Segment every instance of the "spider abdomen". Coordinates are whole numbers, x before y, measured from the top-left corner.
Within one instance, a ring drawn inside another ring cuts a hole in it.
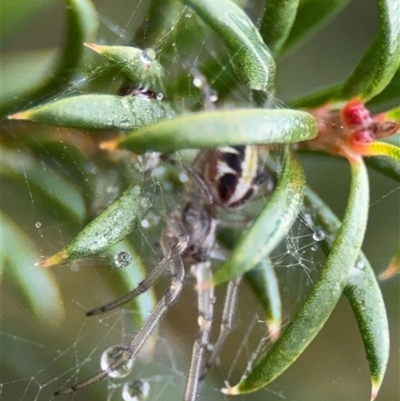
[[[218,148],[207,150],[200,153],[197,160],[199,171],[215,204],[225,208],[233,208],[244,204],[253,194],[257,186],[258,168],[258,159],[257,148],[254,146],[226,146]]]

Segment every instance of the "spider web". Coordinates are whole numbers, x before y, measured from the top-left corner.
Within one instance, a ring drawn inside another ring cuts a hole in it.
[[[100,256],[54,268],[54,272],[62,288],[66,316],[59,325],[46,325],[36,320],[4,274],[2,291],[0,398],[5,401],[44,401],[59,399],[52,396],[54,391],[86,378],[99,370],[99,360],[105,350],[114,345],[128,343],[139,329],[137,309],[126,306],[106,314],[87,318],[84,313],[123,294],[112,284],[118,272],[108,257]],[[368,366],[363,361],[364,353],[354,320],[347,305],[341,302],[325,328],[302,358],[281,378],[258,393],[235,397],[239,400],[362,400],[369,396]],[[192,344],[197,331],[196,298],[193,281],[188,280],[181,298],[153,332],[147,347],[135,360],[132,372],[125,379],[108,379],[92,387],[62,398],[74,400],[122,400],[121,392],[124,384],[133,379],[147,380],[151,388],[149,400],[180,400],[185,387]],[[318,41],[313,42],[297,55],[283,61],[279,68],[278,85],[279,99],[272,100],[279,107],[285,107],[283,101],[318,86],[344,78],[362,54],[359,31],[365,36],[365,25],[373,25],[375,21],[365,21],[364,3],[360,0],[348,10],[348,18],[356,35],[345,34],[346,46],[353,54],[344,56],[337,37],[345,27],[338,25],[324,31]],[[216,366],[201,386],[199,400],[228,400],[220,391],[226,381],[234,385],[268,342],[262,309],[248,286],[242,285],[239,295],[239,305],[232,333]],[[305,211],[272,257],[279,279],[283,305],[283,329],[305,298],[323,262],[322,253]],[[185,180],[178,169],[162,165],[149,177],[140,176],[143,200],[147,205],[147,213],[132,241],[148,270],[154,266],[161,256],[158,239],[167,215],[177,205],[180,187],[175,191],[172,182]],[[73,236],[73,224],[64,218],[58,218],[55,206],[50,218],[43,213],[43,206],[32,185],[26,154],[30,154],[28,147],[22,143],[17,146],[21,156],[19,163],[24,176],[25,197],[19,200],[12,216],[33,236],[42,254],[49,255],[67,245]],[[373,266],[382,270],[398,241],[398,221],[399,187],[372,172],[371,219],[371,234],[380,226],[385,234],[380,239],[367,234],[365,250]],[[96,2],[102,23],[101,40],[107,44],[129,44],[135,25],[145,17],[146,1],[136,1]],[[340,195],[343,185],[348,187],[346,166],[339,161],[323,161],[327,171],[317,176],[311,172],[320,166],[318,159],[305,159],[304,163],[310,177],[310,185],[318,190],[339,215],[343,215],[346,194]],[[95,197],[90,207],[94,216],[118,195],[124,183],[115,180],[115,171],[105,172],[101,187],[92,187]],[[169,72],[178,64],[192,78],[193,63],[199,62],[204,52],[211,54],[223,70],[229,67],[219,54],[219,44],[203,40],[196,60],[188,60],[178,51],[165,67]],[[57,157],[45,150],[41,153],[43,181],[52,186],[47,166],[58,167],[58,156],[75,160],[74,151],[65,140],[65,147]],[[97,67],[86,76],[72,84],[60,97],[80,91],[80,85],[102,77],[109,67]],[[89,180],[97,173],[92,165],[76,168],[80,179]],[[225,288],[217,288],[216,321],[221,317]],[[13,187],[6,182],[2,190],[2,200],[6,205],[16,201],[10,194]],[[247,8],[256,22],[265,5],[261,0]],[[157,52],[170,37],[179,49],[179,37],[175,37],[173,28],[163,40],[153,46]],[[236,103],[249,104],[248,92],[239,90],[232,95]],[[154,289],[158,300],[169,282],[168,274]],[[199,106],[201,95],[193,93],[194,104],[182,103],[182,109],[188,111]],[[112,93],[119,78],[115,73],[105,85]],[[190,164],[191,154],[183,152],[177,156],[180,163]],[[389,367],[389,378],[398,377],[398,364]],[[382,399],[394,399],[390,390],[383,389]],[[177,20],[194,18],[188,9]],[[218,82],[219,75],[209,82],[211,87]],[[392,295],[396,283],[387,284]],[[399,300],[392,297],[389,305],[395,305]],[[145,308],[147,315],[152,308],[149,303]],[[364,18],[357,19],[361,7]],[[171,185],[165,177],[171,173]],[[395,315],[399,307],[391,306]],[[353,27],[357,22],[361,25],[358,30]],[[368,44],[372,34],[364,39]],[[298,79],[299,74],[310,79]]]

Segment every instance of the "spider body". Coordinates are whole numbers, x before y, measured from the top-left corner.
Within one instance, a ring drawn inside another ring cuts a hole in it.
[[[154,309],[146,322],[126,348],[118,360],[92,377],[71,387],[57,391],[55,395],[67,394],[81,389],[106,377],[111,373],[123,366],[138,353],[161,318],[180,296],[186,276],[185,268],[190,269],[191,274],[196,280],[196,287],[198,298],[198,319],[199,331],[194,343],[191,362],[184,401],[195,401],[198,393],[198,385],[214,362],[231,328],[240,277],[229,283],[222,318],[220,333],[209,356],[205,358],[210,336],[214,311],[213,306],[215,301],[210,258],[215,244],[218,225],[217,207],[230,209],[244,205],[257,190],[260,183],[266,179],[260,171],[257,148],[252,146],[236,146],[204,150],[199,152],[191,168],[185,168],[191,179],[181,195],[180,206],[167,217],[166,226],[160,240],[164,257],[160,262],[134,290],[120,298],[100,307],[87,312],[88,316],[96,315],[119,307],[147,290],[154,284],[164,271],[168,269],[172,276],[171,285]]]

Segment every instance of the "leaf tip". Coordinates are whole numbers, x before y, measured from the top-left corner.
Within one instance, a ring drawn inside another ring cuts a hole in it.
[[[272,342],[276,342],[277,340],[280,336],[280,326],[277,322],[273,322],[269,321],[267,323],[269,335]]]
[[[372,383],[371,396],[370,401],[374,401],[376,398],[378,394],[381,384],[381,380],[374,380],[373,378]]]
[[[112,140],[108,140],[102,141],[99,145],[100,149],[105,150],[112,151],[117,149],[118,147],[118,142],[120,142],[116,139],[110,139]]]
[[[84,45],[86,47],[90,49],[95,51],[96,52],[101,54],[104,46],[98,45],[94,43],[89,43],[85,42]]]
[[[12,120],[29,120],[31,116],[31,114],[29,111],[25,111],[23,112],[19,112],[8,116],[7,119]]]
[[[396,257],[395,255],[390,262],[389,266],[378,276],[379,280],[383,281],[391,278],[395,275],[400,272],[400,258]]]
[[[223,394],[230,395],[236,395],[240,394],[239,390],[237,385],[233,387],[230,387],[222,388],[221,391]]]
[[[46,259],[38,261],[34,266],[43,267],[49,267],[57,265],[63,262],[68,258],[68,254],[63,250]]]

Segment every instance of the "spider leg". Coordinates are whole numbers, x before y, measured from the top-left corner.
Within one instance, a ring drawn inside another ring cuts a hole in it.
[[[201,376],[198,380],[202,380],[206,377],[207,372],[214,364],[216,359],[220,353],[222,347],[230,333],[232,329],[232,323],[236,308],[238,291],[238,287],[241,281],[242,277],[239,277],[229,282],[225,299],[224,304],[224,308],[221,321],[221,325],[219,334],[217,339],[215,343],[212,348],[211,354],[204,367]]]
[[[204,352],[208,344],[211,330],[214,307],[214,286],[212,280],[212,274],[210,266],[210,262],[203,262],[192,266],[192,272],[197,281],[198,305],[199,319],[198,317],[199,330],[193,347],[191,363],[188,378],[184,401],[195,401],[197,396],[199,377],[202,371],[204,362]]]
[[[171,284],[162,298],[156,306],[145,323],[124,351],[121,358],[104,370],[84,381],[68,388],[62,389],[54,393],[55,396],[67,394],[80,390],[105,378],[112,372],[123,366],[138,353],[146,341],[148,337],[160,319],[169,308],[177,299],[181,293],[183,286],[185,275],[185,271],[180,255],[177,259],[172,261],[171,266],[172,279]]]
[[[146,276],[144,280],[140,282],[136,288],[123,296],[99,307],[86,312],[86,315],[89,316],[97,315],[116,308],[128,302],[141,294],[145,292],[156,282],[163,272],[167,269],[171,259],[171,255],[167,255],[167,257],[164,257],[156,267]]]

